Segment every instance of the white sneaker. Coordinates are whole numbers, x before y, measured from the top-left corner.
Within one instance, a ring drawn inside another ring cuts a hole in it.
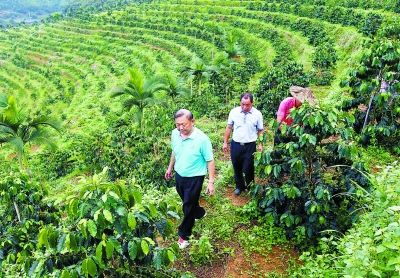
[[[178,242],[177,242],[180,249],[184,249],[190,245],[189,241],[187,240],[182,239],[184,238],[179,237]]]

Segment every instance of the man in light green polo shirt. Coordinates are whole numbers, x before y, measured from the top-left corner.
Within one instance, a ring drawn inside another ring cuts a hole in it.
[[[172,152],[169,165],[164,176],[167,180],[171,180],[173,171],[175,171],[176,189],[183,202],[182,206],[184,217],[181,224],[178,229],[178,233],[179,237],[178,244],[181,249],[186,248],[189,244],[188,240],[191,234],[196,219],[204,218],[205,210],[199,204],[199,199],[204,179],[207,172],[209,173],[209,180],[206,192],[210,195],[214,194],[215,166],[211,142],[207,136],[199,129],[194,126],[194,120],[193,115],[189,110],[181,109],[175,113],[175,121],[176,129],[172,130],[171,141]]]

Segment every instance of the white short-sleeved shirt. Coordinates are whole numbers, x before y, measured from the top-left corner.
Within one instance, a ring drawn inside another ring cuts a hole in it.
[[[258,132],[264,129],[263,124],[263,119],[262,115],[260,111],[253,107],[249,112],[245,113],[243,112],[241,106],[234,108],[230,111],[227,124],[233,126],[233,133],[232,138],[235,142],[244,143],[255,142],[258,136]]]

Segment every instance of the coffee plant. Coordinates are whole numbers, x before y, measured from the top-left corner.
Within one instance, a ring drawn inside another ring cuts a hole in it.
[[[358,67],[350,72],[348,79],[342,82],[342,86],[348,89],[353,98],[351,101],[346,102],[344,106],[348,109],[357,107],[355,114],[357,120],[355,124],[355,130],[361,134],[363,143],[376,143],[386,145],[395,148],[400,138],[400,99],[399,95],[400,83],[399,64],[400,66],[400,44],[398,40],[388,39],[381,39],[372,43],[371,47],[364,54]]]
[[[14,263],[20,263],[18,271],[32,277],[41,277],[45,275],[54,275],[64,277],[75,277],[79,276],[96,277],[100,275],[112,276],[129,275],[128,269],[131,273],[140,272],[142,267],[150,267],[156,269],[160,269],[174,261],[177,246],[173,245],[168,248],[159,247],[155,239],[159,235],[165,238],[173,233],[172,222],[167,218],[167,213],[176,215],[175,211],[170,211],[171,206],[161,200],[156,203],[143,200],[143,192],[133,184],[129,185],[122,181],[115,183],[107,182],[106,178],[107,174],[105,170],[102,173],[83,180],[79,186],[81,188],[79,193],[74,193],[63,199],[58,199],[55,204],[62,213],[59,223],[50,220],[42,224],[36,233],[29,234],[31,240],[24,240],[24,250],[18,253],[8,251],[2,253],[6,255],[7,262],[12,268]],[[32,217],[31,222],[37,220]]]
[[[32,256],[36,248],[37,239],[37,235],[39,231],[43,226],[51,223],[56,226],[59,221],[61,216],[56,207],[46,202],[44,198],[47,196],[47,191],[40,183],[33,181],[26,174],[15,171],[8,173],[3,173],[3,177],[0,182],[0,212],[2,216],[0,220],[0,274],[10,266],[16,263],[25,264],[24,258]]]
[[[258,205],[262,213],[273,218],[275,223],[286,228],[288,236],[296,239],[297,243],[301,244],[305,241],[319,237],[324,230],[335,230],[341,232],[345,231],[357,217],[358,200],[361,192],[368,187],[368,182],[360,170],[364,170],[361,164],[357,163],[357,150],[351,139],[352,132],[350,126],[353,119],[334,108],[326,107],[312,107],[304,103],[300,108],[292,111],[291,116],[294,120],[293,126],[282,126],[281,132],[288,142],[276,144],[273,150],[269,150],[256,154],[257,168],[260,176],[265,178],[265,182],[255,185],[253,192],[258,201]],[[277,123],[272,121],[272,126],[277,130]]]
[[[255,92],[258,102],[257,108],[261,110],[264,116],[270,117],[274,117],[279,104],[285,97],[289,96],[288,92],[290,86],[295,85],[307,87],[309,83],[309,78],[303,70],[302,66],[296,63],[291,62],[271,69],[262,77],[258,86]]]

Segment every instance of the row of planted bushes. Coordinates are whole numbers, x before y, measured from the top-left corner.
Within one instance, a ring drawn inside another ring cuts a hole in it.
[[[388,277],[394,277],[399,275],[400,249],[400,240],[399,236],[400,230],[400,223],[399,190],[400,170],[398,162],[385,168],[383,172],[369,178],[372,183],[374,190],[366,197],[368,205],[363,207],[365,212],[353,226],[343,237],[339,238],[337,234],[327,235],[321,239],[317,247],[304,252],[300,258],[304,263],[300,268],[293,273],[293,277]]]
[[[384,0],[380,1],[368,0],[274,0],[274,2],[293,4],[306,5],[323,5],[329,7],[334,7],[332,6],[351,8],[372,9],[378,9],[387,10],[395,12],[400,12],[400,2],[398,1]]]
[[[302,17],[317,18],[335,24],[341,24],[345,26],[354,26],[359,29],[359,31],[366,35],[371,36],[375,35],[380,28],[384,20],[384,18],[377,12],[360,12],[347,8],[335,6],[319,6],[295,4],[294,5],[283,3],[278,4],[274,3],[250,3],[248,8],[252,10],[257,10],[273,12],[291,13]]]
[[[102,275],[133,276],[148,271],[148,277],[173,277],[174,271],[163,272],[162,268],[169,265],[175,260],[177,253],[177,246],[161,247],[155,239],[159,236],[166,238],[174,233],[171,222],[177,215],[178,204],[174,198],[157,190],[146,192],[135,184],[122,181],[112,183],[107,181],[106,170],[101,173],[81,180],[76,186],[73,192],[59,194],[57,198],[49,196],[41,183],[35,181],[33,177],[17,172],[8,173],[0,182],[0,210],[2,214],[0,236],[0,273],[9,276],[18,276],[41,277],[45,275],[54,275],[58,277],[76,277],[80,276],[95,277]]]

